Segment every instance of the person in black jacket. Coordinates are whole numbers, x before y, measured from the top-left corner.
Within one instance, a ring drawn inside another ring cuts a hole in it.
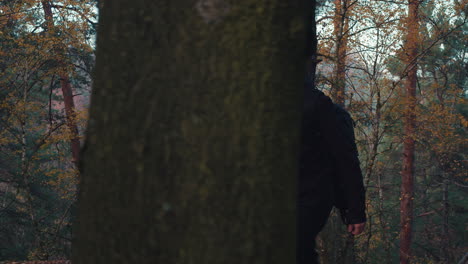
[[[298,214],[297,221],[297,264],[311,264],[318,263],[318,256],[315,250],[315,239],[326,223],[333,206],[339,209],[343,221],[347,226],[347,230],[354,235],[360,234],[363,230],[366,222],[365,207],[365,193],[355,140],[352,119],[346,111],[331,101],[332,100],[317,89],[306,89],[301,136],[301,149],[299,163],[298,196],[297,201]]]

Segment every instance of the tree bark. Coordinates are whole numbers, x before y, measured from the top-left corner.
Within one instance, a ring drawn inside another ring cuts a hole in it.
[[[76,114],[72,90],[68,74],[66,70],[60,70],[59,74],[62,93],[64,98],[65,114],[66,114],[67,124],[71,134],[70,143],[71,144],[72,160],[75,165],[77,165],[79,160],[80,144],[78,128],[76,121]],[[42,5],[45,16],[46,24],[46,28],[48,32],[55,32],[56,29],[54,24],[53,15],[51,8],[51,1],[42,1]],[[63,46],[64,44],[60,43],[55,51],[58,53],[59,58],[63,56],[65,52]],[[59,65],[64,68],[66,68],[62,59],[59,59]]]
[[[165,1],[129,0],[100,1],[96,68],[88,129],[82,161],[82,174],[72,264],[115,263],[236,263],[293,263],[295,254],[295,191],[302,88],[305,72],[305,12],[311,8],[304,0],[276,1],[241,0],[237,1],[210,0],[198,1],[179,0]]]
[[[401,188],[400,221],[401,226],[400,235],[400,264],[406,264],[410,263],[411,253],[412,226],[413,218],[414,182],[415,131],[416,125],[416,115],[415,111],[416,101],[417,69],[417,61],[419,36],[419,16],[418,12],[420,0],[408,0],[409,9],[406,21],[407,25],[407,32],[405,50],[405,57],[408,68],[408,72],[405,83],[406,95],[406,105],[404,123],[403,163]]]

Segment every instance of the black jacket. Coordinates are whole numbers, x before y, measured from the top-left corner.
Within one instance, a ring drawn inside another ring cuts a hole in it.
[[[352,120],[346,111],[332,102],[329,97],[314,88],[306,90],[301,136],[301,148],[299,164],[298,199],[299,205],[318,206],[325,204],[331,204],[340,209],[343,220],[346,224],[366,222],[365,207],[365,191],[354,136],[352,125],[348,120]]]

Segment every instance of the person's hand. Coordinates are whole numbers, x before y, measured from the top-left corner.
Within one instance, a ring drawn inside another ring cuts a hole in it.
[[[346,230],[354,235],[358,235],[362,233],[364,229],[365,225],[365,221],[364,223],[354,224],[349,224]]]

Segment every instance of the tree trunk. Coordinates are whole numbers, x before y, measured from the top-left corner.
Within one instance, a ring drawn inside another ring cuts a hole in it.
[[[346,71],[346,59],[348,46],[349,30],[349,17],[351,12],[351,8],[354,3],[350,0],[334,0],[335,10],[333,20],[334,27],[335,53],[335,61],[334,76],[333,80],[331,93],[333,101],[339,105],[344,106],[345,102],[345,93]]]
[[[72,157],[74,164],[78,164],[79,159],[80,145],[79,135],[78,131],[78,127],[76,123],[76,114],[72,90],[68,74],[66,70],[60,70],[59,76],[60,78],[61,88],[64,99],[64,103],[67,122],[67,125],[70,131],[71,135],[70,141],[71,145]],[[55,32],[56,29],[54,24],[50,1],[42,1],[42,5],[45,16],[46,23],[46,27],[49,32]],[[62,43],[59,43],[55,52],[59,53],[58,56],[59,58],[66,54]],[[61,67],[66,68],[64,61],[60,58],[58,63]]]
[[[82,160],[82,176],[72,260],[73,264],[114,263],[224,263],[293,263],[295,254],[295,191],[302,88],[305,71],[305,12],[313,7],[301,0],[281,1],[221,0],[188,1],[114,0],[100,2],[100,12],[96,68],[87,137]]]
[[[406,21],[407,25],[407,33],[405,49],[405,57],[408,71],[405,84],[406,92],[406,105],[404,121],[404,141],[402,178],[401,189],[400,222],[401,226],[400,235],[400,264],[406,264],[410,263],[411,251],[410,251],[412,235],[413,209],[414,189],[414,167],[415,145],[415,138],[416,116],[415,112],[416,100],[417,70],[417,64],[416,62],[418,53],[419,31],[419,17],[418,19],[419,0],[408,0],[409,9]]]
[[[450,263],[450,244],[449,221],[449,212],[450,208],[449,199],[449,184],[448,173],[444,173],[443,186],[442,209],[443,207],[443,217],[442,238],[443,236],[442,243],[442,251],[445,263]]]
[[[307,89],[316,88],[316,72],[317,66],[319,62],[317,54],[318,41],[317,37],[316,16],[315,12],[316,0],[310,0],[311,4],[314,8],[309,11],[307,21],[311,21],[307,25],[307,39],[306,54],[308,58],[307,65],[307,80],[310,84],[305,87]]]

